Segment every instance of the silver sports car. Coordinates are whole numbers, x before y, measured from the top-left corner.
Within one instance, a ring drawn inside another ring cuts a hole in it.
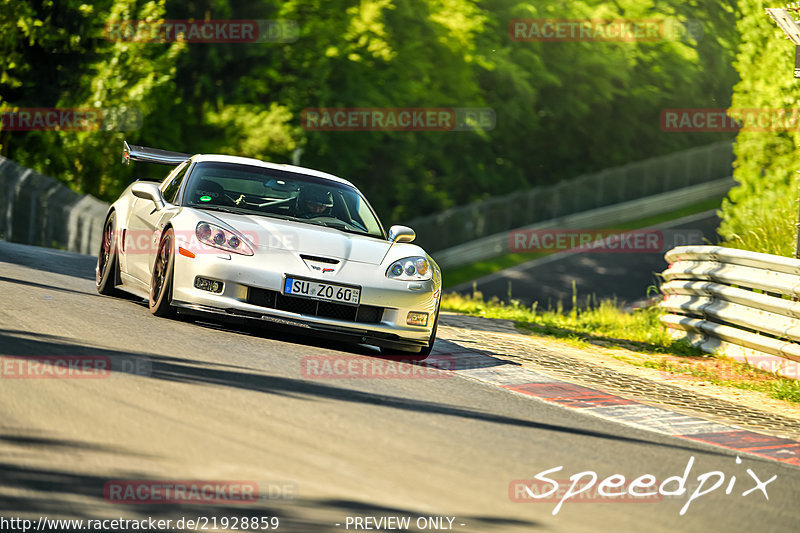
[[[191,155],[124,144],[124,161],[143,161],[175,166],[161,183],[136,181],[109,207],[96,269],[97,290],[106,296],[122,290],[147,299],[152,313],[161,317],[178,313],[266,321],[340,339],[378,346],[384,351],[414,353],[424,358],[432,349],[436,335],[442,282],[440,268],[424,250],[412,243],[416,233],[406,226],[392,226],[387,233],[368,202],[356,187],[342,178],[310,169],[224,155]]]

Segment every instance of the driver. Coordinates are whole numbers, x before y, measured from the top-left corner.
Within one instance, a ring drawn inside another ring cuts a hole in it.
[[[297,197],[297,216],[301,218],[311,218],[330,215],[333,204],[333,197],[330,191],[314,187],[307,186],[300,191]]]

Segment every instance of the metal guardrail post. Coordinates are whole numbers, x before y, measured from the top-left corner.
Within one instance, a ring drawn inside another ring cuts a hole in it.
[[[800,363],[800,304],[792,299],[800,293],[800,260],[791,258],[716,246],[681,246],[666,252],[665,257],[670,266],[662,275],[666,282],[660,287],[665,299],[659,305],[669,313],[661,317],[661,321],[674,330],[690,331],[698,334],[703,350],[713,351],[721,346],[760,356],[781,358]]]

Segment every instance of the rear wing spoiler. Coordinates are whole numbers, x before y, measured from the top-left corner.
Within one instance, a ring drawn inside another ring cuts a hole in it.
[[[125,141],[123,141],[123,157],[122,162],[129,165],[131,161],[136,161],[175,166],[189,159],[192,155],[183,153],[169,151],[141,146],[130,145]]]

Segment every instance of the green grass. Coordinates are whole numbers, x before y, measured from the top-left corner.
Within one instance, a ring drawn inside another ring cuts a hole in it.
[[[800,380],[783,379],[747,364],[704,352],[683,339],[674,339],[658,319],[664,312],[655,307],[639,309],[629,313],[623,312],[615,302],[606,300],[585,309],[575,308],[566,314],[560,309],[553,311],[539,311],[536,305],[527,308],[516,301],[506,305],[494,299],[487,302],[477,293],[472,296],[445,294],[442,298],[442,310],[464,313],[475,316],[512,320],[524,331],[556,338],[581,348],[596,346],[624,348],[647,355],[642,358],[620,356],[615,358],[630,364],[672,373],[689,375],[715,384],[762,392],[776,399],[800,403]]]
[[[495,300],[484,302],[479,293],[474,296],[465,296],[454,294],[445,294],[442,298],[442,309],[481,317],[507,319],[517,322],[519,327],[532,332],[562,339],[581,346],[592,344],[608,347],[620,347],[647,353],[665,353],[687,356],[700,356],[704,353],[683,340],[674,340],[657,318],[663,313],[654,307],[639,310],[629,313],[623,312],[615,302],[607,300],[583,309],[574,308],[571,312],[565,313],[560,309],[552,310],[539,310],[536,305],[527,308],[516,301],[505,305]]]
[[[713,209],[720,209],[723,198],[717,198],[700,202],[686,206],[680,209],[661,214],[656,215],[621,224],[611,226],[609,229],[633,230],[652,226],[694,214],[699,213]]]
[[[793,380],[781,379],[776,382],[771,384],[771,391],[769,391],[770,396],[777,399],[800,403],[800,382]]]
[[[445,289],[455,286],[510,267],[548,255],[548,252],[540,252],[536,253],[515,253],[507,254],[468,265],[446,269],[443,270],[443,280]],[[722,198],[695,203],[677,210],[636,220],[622,224],[615,225],[604,229],[625,231],[644,228],[693,214],[720,207]]]
[[[527,308],[514,299],[510,304],[504,304],[495,299],[485,302],[479,292],[470,297],[454,294],[445,294],[442,298],[442,310],[464,313],[469,315],[513,320],[522,331],[556,338],[582,348],[596,346],[625,348],[644,355],[640,357],[619,356],[615,358],[630,364],[677,374],[683,374],[719,385],[761,392],[775,399],[800,403],[800,380],[783,379],[747,364],[704,352],[683,339],[674,339],[658,319],[664,313],[654,306],[625,313],[614,301],[604,301],[581,308],[577,305],[577,295],[573,293],[573,310],[565,314],[560,301],[556,310],[539,310],[536,304]],[[445,270],[446,288],[549,254],[536,253],[532,254],[509,254],[457,268]],[[716,199],[697,203],[681,209],[614,226],[606,229],[625,231],[647,227],[719,207],[721,200]]]

